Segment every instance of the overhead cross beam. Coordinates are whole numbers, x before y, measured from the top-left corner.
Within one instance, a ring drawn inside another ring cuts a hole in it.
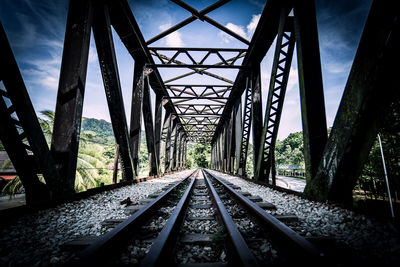
[[[167,60],[177,64],[172,66],[174,66],[178,65],[185,66],[188,68],[193,70],[193,71],[183,74],[165,81],[163,82],[166,84],[171,82],[177,80],[187,77],[194,74],[198,74],[202,75],[204,74],[219,80],[226,82],[230,84],[233,84],[234,82],[228,79],[221,76],[207,71],[209,69],[212,67],[219,68],[223,68],[219,66],[225,63],[222,61],[214,64],[209,67],[200,66],[196,66],[188,65],[181,61],[174,59],[162,54],[154,52],[153,50],[150,50],[150,53],[154,56],[156,56],[161,62],[165,62],[162,60]],[[236,60],[245,56],[245,52],[241,52],[243,53],[240,53],[235,57],[224,60],[229,64],[233,64]]]
[[[220,0],[212,5],[200,11],[196,14],[192,14],[192,16],[179,23],[147,41],[146,44],[149,45],[155,42],[185,26],[192,22],[193,22],[199,18],[198,14],[202,16],[207,14],[216,9],[231,1],[232,0]]]
[[[222,25],[217,22],[216,21],[201,13],[189,5],[184,2],[180,0],[170,0],[173,2],[190,12],[198,18],[203,21],[205,21],[223,31],[229,35],[239,40],[247,45],[250,45],[250,42],[248,40],[236,33]]]

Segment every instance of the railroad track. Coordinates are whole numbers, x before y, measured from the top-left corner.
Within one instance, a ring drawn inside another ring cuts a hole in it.
[[[214,266],[258,266],[307,263],[321,263],[323,258],[320,252],[315,246],[292,230],[281,221],[268,213],[263,209],[274,209],[273,205],[269,203],[259,202],[257,198],[247,197],[245,192],[237,191],[239,188],[204,170],[197,170],[178,183],[174,184],[135,212],[127,219],[121,222],[113,229],[101,237],[95,240],[70,260],[66,265],[87,265],[91,264],[106,265],[172,266],[191,263],[206,264]]]

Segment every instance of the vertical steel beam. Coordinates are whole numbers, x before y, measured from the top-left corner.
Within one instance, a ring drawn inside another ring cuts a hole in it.
[[[235,113],[236,105],[235,105],[232,112],[230,123],[230,141],[229,139],[230,146],[229,153],[228,158],[229,156],[229,161],[228,172],[232,174],[233,174],[234,170],[235,152],[235,146],[236,142],[235,141],[235,121],[236,123]]]
[[[188,142],[186,137],[185,139],[185,143],[184,158],[184,168],[186,169],[188,168],[187,163],[187,146]]]
[[[377,132],[392,103],[400,100],[399,86],[400,82],[400,69],[398,63],[400,59],[400,45],[399,18],[400,14],[396,1],[374,1],[371,7],[355,57],[329,138],[327,143],[315,178],[308,182],[304,191],[306,198],[322,201],[329,200],[351,206],[353,202],[352,192],[373,143],[376,139]]]
[[[3,61],[0,65],[0,79],[3,83],[5,91],[1,89],[0,100],[3,104],[2,112],[0,116],[2,121],[1,127],[4,132],[5,137],[1,139],[4,146],[7,150],[8,155],[13,154],[12,160],[14,167],[22,166],[25,174],[29,169],[34,172],[28,178],[30,180],[32,176],[35,181],[25,181],[26,177],[16,169],[21,180],[24,185],[28,205],[37,200],[43,199],[50,197],[48,190],[50,190],[53,197],[57,197],[59,188],[57,183],[60,178],[41,128],[31,101],[9,43],[5,32],[0,21],[0,57]],[[26,149],[12,148],[15,146],[23,147],[27,145],[26,140],[29,144],[29,148],[34,155],[27,155]],[[45,185],[39,182],[37,175],[38,171],[42,173],[47,185],[47,190]],[[27,166],[26,156],[32,158],[32,166]],[[42,190],[37,189],[28,185],[27,182],[39,186]],[[4,100],[8,98],[11,103],[8,108]],[[16,154],[17,150],[22,151],[23,155]],[[8,145],[6,139],[11,140],[12,144]],[[6,129],[9,127],[14,130]],[[20,161],[17,164],[16,160]]]
[[[317,25],[315,10],[314,0],[306,0],[304,1],[295,1],[294,6],[295,30],[297,53],[301,108],[303,130],[304,150],[307,180],[308,182],[315,176],[327,139],[327,129],[323,89],[321,68],[319,47]]]
[[[119,76],[111,29],[108,8],[103,1],[96,1],[94,4],[93,27],[93,32],[103,80],[111,121],[116,143],[119,147],[119,152],[122,172],[125,180],[133,180],[135,176],[133,170],[133,163],[130,151],[130,147],[128,131],[124,105]]]
[[[167,109],[165,114],[163,126],[163,131],[162,136],[163,134],[163,139],[165,139],[165,143],[164,160],[164,172],[166,172],[169,170],[170,166],[170,154],[171,136],[172,116],[169,110]]]
[[[252,130],[253,138],[253,169],[255,172],[256,166],[258,159],[258,151],[261,144],[261,139],[263,127],[262,114],[261,90],[260,71],[260,65],[252,67],[251,73],[251,77],[253,86],[252,95],[252,122],[253,126]]]
[[[82,1],[72,0],[70,2],[66,26],[66,29],[58,90],[52,139],[51,151],[61,178],[58,184],[60,198],[70,198],[74,192],[74,186],[78,152],[79,146],[79,139],[82,115],[83,104],[89,49],[92,18],[92,10],[91,1],[87,0]]]
[[[235,166],[233,171],[237,174],[239,165],[241,150],[242,130],[242,103],[241,98],[238,98],[235,104],[234,110],[235,124]]]
[[[180,169],[180,162],[181,164],[180,160],[181,156],[182,140],[182,133],[181,129],[178,133],[178,137],[177,150],[177,157],[175,169],[178,170]]]
[[[133,163],[134,173],[137,178],[138,175],[138,170],[140,150],[141,126],[142,99],[143,97],[144,75],[144,63],[139,60],[135,60],[134,72],[133,87],[131,107],[130,132],[130,144]]]
[[[290,71],[292,58],[295,44],[294,29],[292,17],[287,17],[288,12],[284,9],[281,10],[281,16],[272,69],[265,113],[263,130],[261,138],[261,144],[258,151],[258,159],[254,173],[255,180],[267,180],[269,183],[269,175],[271,172],[271,184],[276,185],[274,152],[277,135],[279,127],[282,110]]]
[[[145,129],[146,139],[149,157],[149,176],[158,175],[158,157],[156,153],[154,136],[153,119],[151,106],[150,85],[147,76],[144,81],[143,96],[143,116]]]
[[[9,111],[5,102],[0,95],[0,139],[14,167],[18,174],[25,189],[26,201],[28,205],[38,205],[46,203],[50,198],[49,190],[44,184],[40,182],[35,170],[33,163],[28,153],[24,143],[20,139],[20,135],[15,125],[14,119],[8,114]]]
[[[228,150],[227,144],[228,146],[227,137],[227,124],[226,122],[223,128],[221,139],[222,147],[223,167],[223,172],[226,172],[227,170],[227,148]]]
[[[113,183],[116,184],[117,182],[118,172],[119,152],[119,147],[117,144],[115,147],[114,158],[114,162],[113,167],[114,165],[113,174]]]
[[[238,167],[237,168],[237,174],[244,176],[246,175],[246,163],[248,148],[250,134],[252,122],[252,82],[248,77],[246,80],[246,87],[245,96],[244,111],[241,135],[240,154]]]
[[[156,173],[160,174],[161,170],[161,148],[160,150],[161,144],[161,136],[162,116],[163,107],[162,102],[163,97],[159,94],[156,94],[155,107],[155,118],[154,129],[155,149],[155,153],[157,157],[158,167],[158,172]]]
[[[179,127],[177,123],[176,122],[176,118],[174,121],[171,139],[172,152],[171,169],[172,170],[174,171],[176,166],[176,159],[177,153],[178,139],[179,131],[178,127]]]

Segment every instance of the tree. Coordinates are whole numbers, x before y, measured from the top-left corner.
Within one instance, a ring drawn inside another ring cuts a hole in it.
[[[106,134],[110,134],[107,129],[109,128],[104,122],[100,123],[101,127],[95,127],[95,119],[90,119],[90,130],[82,131],[80,136],[80,140],[77,163],[77,169],[75,183],[75,190],[78,192],[86,190],[98,186],[102,183],[108,184],[112,183],[111,171],[106,168],[108,163],[112,161],[113,157],[109,157],[108,153],[113,144],[107,143],[100,144],[97,139],[97,131],[100,131],[100,135],[102,135],[102,130],[105,129]],[[54,112],[50,110],[44,110],[39,113],[43,116],[39,120],[39,121],[47,142],[50,144],[51,140],[54,118]],[[23,187],[21,182],[18,177],[3,189],[3,193],[11,195],[20,192]],[[86,120],[83,117],[83,122]]]
[[[209,168],[210,166],[211,144],[195,143],[193,147],[189,148],[188,154],[189,156],[187,162],[193,163],[193,167],[204,168]]]
[[[292,133],[286,138],[282,141],[278,140],[276,143],[275,152],[275,159],[277,165],[299,165],[303,170],[305,167],[304,157],[303,140],[303,136],[302,132],[295,132],[297,133]]]

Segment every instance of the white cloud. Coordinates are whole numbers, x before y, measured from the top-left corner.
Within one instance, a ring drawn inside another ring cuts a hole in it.
[[[249,24],[245,27],[241,25],[237,25],[233,23],[230,22],[225,25],[225,27],[243,37],[249,40],[251,39],[257,26],[259,20],[261,16],[261,14],[256,14],[258,15],[253,15],[251,20]],[[235,38],[220,30],[219,34],[222,39],[226,44],[230,42]]]
[[[248,24],[246,28],[247,28],[247,36],[250,40],[251,39],[258,24],[259,20],[261,16],[261,14],[257,14],[259,15],[253,15],[252,18],[251,22]]]
[[[166,46],[171,47],[182,47],[184,46],[184,42],[182,40],[182,36],[180,32],[176,31],[172,33],[171,33],[165,37],[165,42]],[[171,24],[167,23],[169,24],[164,24],[159,26],[159,29],[163,31],[164,31],[170,28],[171,26]]]

